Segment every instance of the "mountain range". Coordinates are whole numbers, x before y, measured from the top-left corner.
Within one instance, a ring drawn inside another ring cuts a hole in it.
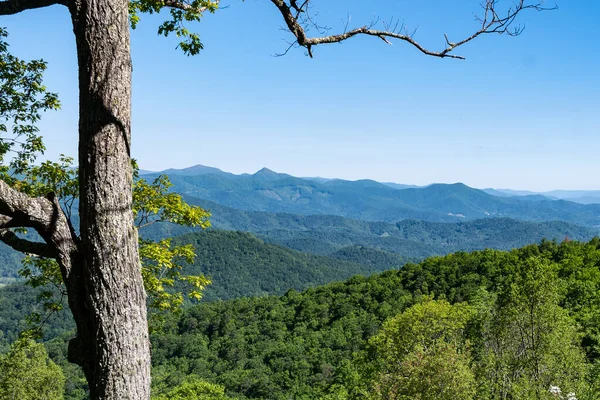
[[[356,264],[345,268],[356,273],[368,273],[393,265],[397,266],[409,261],[418,261],[430,256],[489,248],[506,250],[537,242],[545,238],[561,241],[566,237],[576,240],[588,240],[598,234],[600,205],[584,205],[562,200],[553,200],[540,195],[524,193],[519,197],[503,194],[495,195],[460,184],[438,184],[422,187],[394,186],[370,180],[350,181],[320,178],[298,178],[264,168],[254,174],[235,175],[215,168],[199,165],[182,170],[172,169],[164,171],[174,184],[173,190],[182,194],[188,203],[202,206],[212,212],[211,223],[218,230],[250,232],[268,244],[282,246],[314,255],[323,256]],[[21,256],[0,243],[0,284],[16,279]],[[195,230],[168,224],[155,224],[143,230],[140,235],[154,239],[179,236]],[[158,174],[143,170],[143,177],[150,180]]]
[[[165,170],[174,185],[173,190],[179,193],[241,210],[310,215],[335,215],[362,220],[394,222],[405,219],[416,219],[434,222],[451,222],[472,220],[484,218],[505,217],[527,221],[552,221],[559,220],[592,227],[600,226],[600,204],[581,204],[566,200],[549,198],[540,194],[525,194],[512,196],[502,191],[489,192],[469,187],[461,183],[449,184],[434,184],[424,187],[393,186],[371,180],[350,181],[335,179],[300,178],[280,173],[264,168],[253,174],[234,175],[212,167],[196,166],[181,170]],[[143,178],[150,179],[156,177],[158,173],[145,173]]]
[[[526,190],[484,188],[481,190],[489,194],[502,197],[524,197],[532,199],[536,197],[539,199],[556,200],[566,200],[577,203],[584,204],[600,204],[600,190],[557,190],[538,192]],[[193,176],[209,174],[215,174],[227,176],[235,176],[235,174],[226,172],[214,167],[210,167],[199,164],[191,167],[180,169],[175,169],[171,168],[166,170],[156,172],[147,170],[140,170],[140,175],[154,175],[159,174]],[[423,188],[430,185],[422,186],[389,182],[381,182],[382,184],[396,189],[419,188]],[[323,183],[337,179],[319,177],[306,177],[302,179]],[[246,173],[241,176],[249,176],[250,174]]]

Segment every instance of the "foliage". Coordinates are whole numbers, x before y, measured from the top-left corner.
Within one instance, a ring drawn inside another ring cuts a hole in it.
[[[178,46],[188,55],[197,55],[203,47],[198,34],[191,32],[186,28],[185,23],[191,21],[200,21],[204,11],[213,13],[217,10],[219,1],[203,0],[192,0],[183,11],[182,9],[169,8],[171,19],[164,22],[158,27],[158,34],[168,36],[173,32],[177,37],[182,39]],[[154,0],[134,0],[129,2],[129,10],[131,26],[134,30],[140,21],[140,13],[146,13],[152,14],[161,12],[166,6],[165,2]]]
[[[236,398],[255,398],[286,399],[290,398],[357,399],[363,398],[374,379],[375,353],[369,345],[370,339],[384,331],[382,327],[412,307],[417,310],[433,298],[440,309],[467,302],[476,311],[459,340],[438,342],[436,357],[423,357],[426,353],[412,353],[414,371],[443,370],[448,365],[464,365],[463,355],[470,354],[477,381],[477,399],[496,399],[489,389],[492,384],[482,369],[492,370],[499,362],[487,348],[492,341],[496,321],[505,323],[506,350],[510,352],[515,331],[525,320],[522,312],[526,299],[537,299],[528,292],[554,287],[550,293],[541,297],[536,318],[540,325],[549,318],[557,321],[547,333],[557,348],[545,346],[539,348],[540,359],[564,373],[552,385],[560,385],[565,394],[575,386],[581,385],[583,391],[576,392],[578,400],[600,399],[598,383],[598,346],[600,286],[600,239],[585,243],[574,242],[560,243],[546,241],[509,252],[490,250],[437,257],[369,277],[356,276],[345,281],[308,289],[303,292],[291,290],[283,295],[201,303],[184,309],[181,315],[168,314],[163,330],[152,333],[153,351],[153,387],[156,395],[164,395],[193,376],[224,387],[227,394]],[[7,331],[7,340],[13,340],[18,322],[34,303],[27,293],[19,294],[15,285],[0,289],[0,330]],[[57,341],[63,340],[73,326],[67,316],[49,320],[46,339],[57,338],[48,343],[51,356],[62,366],[60,351],[66,352],[66,346],[59,347]],[[230,260],[228,253],[247,254],[250,261],[255,254],[244,239],[235,246],[222,246],[222,260]],[[200,242],[224,242],[225,237],[246,234],[207,232],[197,237]],[[78,377],[65,369],[70,388],[69,397],[79,389]],[[579,379],[583,352],[588,385]],[[422,314],[411,311],[410,323],[419,326]],[[422,329],[397,328],[420,336]],[[468,372],[463,369],[461,381],[468,382]],[[527,358],[511,365],[523,366]],[[235,276],[239,270],[233,269],[226,273]],[[455,339],[461,329],[451,330]],[[201,260],[208,256],[200,249]],[[275,252],[268,263],[275,263]],[[542,389],[547,397],[549,386]],[[459,352],[463,345],[469,351]],[[511,371],[509,363],[503,371]],[[431,373],[423,378],[433,379]]]
[[[510,284],[503,288],[494,296],[481,292],[482,300],[475,299],[473,303],[479,303],[479,323],[481,331],[476,337],[480,341],[477,367],[481,391],[491,398],[539,399],[546,397],[549,386],[558,386],[582,398],[588,392],[587,381],[588,373],[584,355],[580,346],[581,339],[575,322],[559,304],[564,291],[564,282],[558,279],[556,266],[547,259],[534,256],[523,261]]]
[[[377,333],[384,322],[430,296],[447,300],[450,304],[475,301],[483,288],[491,293],[502,293],[505,288],[521,288],[521,293],[530,289],[524,279],[532,259],[544,259],[557,278],[557,284],[567,290],[558,291],[557,301],[562,313],[586,324],[575,325],[580,339],[577,344],[586,355],[587,366],[595,360],[597,327],[589,316],[600,295],[600,277],[597,260],[600,255],[600,241],[595,239],[588,243],[569,242],[561,244],[545,241],[539,244],[508,252],[489,250],[471,253],[460,253],[429,259],[420,264],[408,264],[401,269],[366,278],[354,277],[347,281],[307,290],[301,293],[291,291],[280,297],[270,297],[201,304],[190,309],[167,325],[165,332],[153,334],[155,384],[179,384],[191,373],[222,385],[237,396],[252,398],[343,398],[345,389],[348,398],[356,398],[365,386],[363,378],[372,376],[356,362],[368,355],[367,340]],[[465,365],[459,346],[441,345],[438,350],[440,357],[449,359],[456,365]],[[471,333],[473,328],[468,328],[465,334],[470,341],[471,354],[475,359],[482,353],[475,347],[481,345]],[[445,368],[437,356],[417,364],[425,371],[429,368]],[[469,372],[463,368],[463,382],[469,382]],[[510,307],[519,308],[517,298],[511,296],[509,303],[517,302]],[[552,349],[544,348],[545,357],[552,357]],[[573,343],[567,338],[558,344]],[[572,347],[567,346],[564,351],[570,352]]]
[[[213,384],[197,379],[188,379],[187,381],[169,391],[168,394],[152,397],[152,400],[227,400],[231,397],[226,396],[223,387],[218,385]]]
[[[470,357],[469,348],[464,339],[463,333],[473,314],[473,309],[464,303],[451,304],[446,301],[432,301],[428,299],[424,302],[414,305],[397,316],[386,321],[379,332],[369,342],[374,359],[369,361],[369,365],[375,365],[373,388],[374,394],[373,399],[414,399],[431,400],[472,399],[475,394],[475,377],[470,368]]]
[[[22,340],[14,343],[7,355],[0,355],[0,399],[5,400],[58,400],[63,398],[65,380],[61,369],[49,359],[44,346],[29,340]]]
[[[47,64],[42,60],[37,60],[26,62],[19,59],[8,52],[8,44],[4,41],[8,35],[5,29],[0,28],[0,165],[0,177],[8,182],[15,182],[15,174],[19,174],[26,170],[35,159],[38,153],[43,152],[45,148],[41,138],[38,134],[39,130],[36,125],[44,111],[59,108],[59,103],[56,95],[48,91],[42,83],[42,76]]]
[[[202,275],[181,274],[184,263],[193,264],[195,256],[193,247],[187,244],[174,246],[169,238],[156,241],[140,239],[140,247],[139,251],[142,264],[142,274],[146,291],[151,298],[150,305],[159,311],[176,311],[183,302],[183,293],[166,290],[179,281],[188,283],[192,288],[188,293],[189,298],[199,300],[202,296],[202,291],[212,282]],[[168,192],[171,185],[169,178],[163,175],[159,176],[150,183],[139,177],[137,165],[134,161],[133,212],[138,229],[160,222],[170,222],[181,226],[206,228],[210,226],[208,219],[211,214],[200,207],[187,204],[180,195]]]

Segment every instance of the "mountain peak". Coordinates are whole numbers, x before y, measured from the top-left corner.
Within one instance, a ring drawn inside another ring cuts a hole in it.
[[[169,169],[162,171],[163,174],[172,175],[194,176],[199,175],[215,174],[222,175],[227,173],[217,168],[207,166],[200,164],[181,169]]]
[[[258,178],[265,179],[279,179],[279,176],[280,177],[278,173],[269,169],[265,167],[263,167],[263,168],[256,172],[253,176]]]
[[[276,172],[266,167],[263,167],[263,168],[256,172],[255,175],[260,174],[267,174],[265,173],[272,174],[276,174]]]

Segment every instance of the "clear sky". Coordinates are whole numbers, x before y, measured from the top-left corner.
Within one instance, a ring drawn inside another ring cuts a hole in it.
[[[376,38],[361,38],[340,44],[316,47],[314,60],[306,57],[300,48],[281,58],[273,55],[286,49],[287,33],[280,30],[282,20],[269,0],[228,0],[227,7],[189,27],[199,32],[206,49],[198,56],[189,58],[175,48],[176,40],[155,35],[160,16],[145,17],[132,35],[134,72],[133,93],[133,155],[144,169],[158,170],[204,164],[235,173],[252,172],[264,167],[298,176],[319,176],[352,179],[368,178],[402,183],[463,182],[471,186],[538,190],[563,189],[600,189],[600,2],[596,0],[557,0],[559,11],[523,14],[519,20],[527,26],[520,37],[490,35],[457,50],[467,61],[427,57],[400,41],[391,46]],[[69,16],[65,8],[57,6],[0,18],[0,26],[8,27],[12,52],[23,58],[43,58],[49,62],[46,85],[60,94],[63,110],[45,115],[41,129],[48,145],[48,159],[62,153],[77,155],[77,73],[75,47]],[[377,16],[401,18],[409,29],[418,28],[415,38],[432,49],[443,49],[445,32],[453,42],[477,28],[472,16],[481,0],[446,1],[381,0],[314,0],[321,21],[332,27],[332,32],[341,29],[348,14],[352,25],[361,26]]]

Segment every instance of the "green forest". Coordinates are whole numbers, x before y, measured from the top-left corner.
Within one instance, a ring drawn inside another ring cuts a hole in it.
[[[574,394],[578,400],[600,398],[600,239],[585,242],[564,242],[546,241],[510,251],[486,250],[430,258],[420,263],[408,263],[401,268],[298,291],[291,289],[281,296],[267,295],[269,290],[276,292],[282,283],[274,272],[257,275],[263,286],[263,296],[199,302],[185,307],[182,312],[165,314],[160,324],[152,328],[153,395],[157,399],[549,399]],[[65,399],[86,399],[85,381],[77,368],[66,362],[66,340],[72,336],[72,324],[63,311],[45,323],[44,345],[52,361],[63,368]],[[36,304],[31,288],[11,284],[0,291],[0,331],[6,332],[2,340],[4,351],[26,325],[25,317]],[[260,242],[244,233],[222,233],[223,237],[242,236],[240,251],[262,258]],[[264,259],[273,261],[278,253],[266,253]],[[239,271],[232,269],[229,279],[233,282]]]

